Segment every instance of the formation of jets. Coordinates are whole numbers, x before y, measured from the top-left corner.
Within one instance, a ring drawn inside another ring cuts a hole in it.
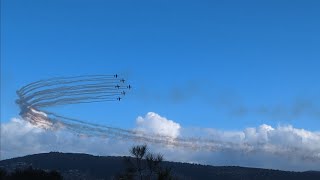
[[[124,86],[120,86],[118,83],[115,87],[116,89],[120,89],[122,87],[123,89]],[[120,79],[121,84],[122,83],[125,83],[125,79],[121,78],[123,79]],[[126,93],[127,92],[123,91],[122,90],[121,95],[126,95]],[[133,87],[130,85],[129,85],[125,88],[130,89]],[[120,97],[118,97],[117,100],[119,101],[123,98]],[[117,78],[118,78],[118,74],[115,74],[114,77]]]
[[[120,89],[121,87],[125,87],[123,86],[121,86],[117,84],[115,87],[115,88]],[[130,89],[133,87],[130,85],[129,85],[125,88]]]

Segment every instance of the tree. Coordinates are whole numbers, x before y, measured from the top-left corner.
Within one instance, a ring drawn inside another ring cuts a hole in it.
[[[133,146],[129,151],[132,156],[133,157],[126,157],[125,159],[126,169],[125,173],[119,176],[118,175],[118,179],[135,180],[135,179],[146,180],[151,180],[155,179],[162,180],[168,180],[173,179],[171,173],[171,169],[166,167],[167,168],[162,168],[161,164],[163,161],[163,156],[162,154],[158,154],[150,153],[148,148],[146,144],[142,145]]]
[[[7,175],[7,171],[4,169],[0,168],[0,179],[5,179]]]
[[[64,178],[56,171],[52,171],[48,172],[40,169],[34,169],[31,167],[29,167],[25,169],[16,169],[14,172],[10,173],[6,172],[6,170],[2,169],[0,169],[0,179],[7,180],[22,180],[27,179],[40,180],[44,179],[49,180],[61,180]]]

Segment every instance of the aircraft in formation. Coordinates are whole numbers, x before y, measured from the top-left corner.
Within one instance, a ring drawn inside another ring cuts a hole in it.
[[[117,89],[123,88],[125,86],[121,86],[118,84],[114,87]],[[122,83],[125,83],[125,79],[121,78],[123,79],[120,79],[121,84]],[[129,85],[125,87],[128,89],[131,89],[132,87],[133,86]],[[122,90],[121,95],[125,96],[123,95],[126,95],[126,93],[127,92],[123,91]],[[123,98],[120,97],[118,97],[117,100],[119,101]],[[115,74],[114,77],[117,78],[118,78],[118,74]]]
[[[117,84],[115,87],[115,88],[120,89],[120,87],[124,87]],[[133,86],[129,85],[128,84],[127,89],[131,89],[132,87]]]

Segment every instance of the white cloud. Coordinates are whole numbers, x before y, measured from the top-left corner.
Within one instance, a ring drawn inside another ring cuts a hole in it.
[[[250,127],[240,131],[224,131],[208,128],[204,129],[198,128],[191,128],[187,129],[183,128],[178,124],[155,113],[149,113],[144,117],[138,117],[136,121],[138,129],[148,132],[156,133],[179,139],[181,138],[188,139],[188,137],[194,137],[193,144],[198,145],[205,142],[197,141],[197,137],[212,140],[215,144],[214,149],[198,148],[194,149],[182,147],[170,147],[159,144],[149,144],[152,151],[163,153],[166,159],[170,161],[193,162],[215,165],[232,165],[293,170],[320,170],[320,133],[296,128],[290,125],[284,126],[273,127],[264,124],[258,127]],[[103,137],[79,135],[70,132],[63,129],[57,130],[44,130],[18,118],[14,118],[7,122],[1,124],[1,159],[5,159],[30,154],[53,151],[68,152],[76,152],[87,153],[97,155],[128,155],[128,150],[132,145],[144,143],[140,142],[127,140],[111,139]]]
[[[157,134],[170,137],[175,138],[179,136],[181,127],[180,124],[177,123],[164,117],[162,117],[159,115],[153,112],[149,112],[143,117],[139,116],[136,120],[137,130],[143,131],[145,132]]]
[[[13,118],[8,122],[1,124],[1,146],[0,155],[1,159],[5,159],[32,154],[48,152],[53,151],[66,152],[83,153],[87,153],[97,155],[127,155],[129,147],[134,144],[132,143],[115,142],[115,140],[106,138],[89,136],[75,134],[70,132],[63,129],[57,130],[46,130],[41,128],[21,119],[17,118]]]

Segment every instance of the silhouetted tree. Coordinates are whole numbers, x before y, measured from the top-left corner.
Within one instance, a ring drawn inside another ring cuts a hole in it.
[[[134,157],[129,157],[125,158],[126,170],[124,174],[118,175],[117,179],[130,180],[138,179],[143,180],[150,180],[154,179],[163,180],[168,180],[173,179],[171,173],[171,169],[166,167],[167,168],[163,168],[161,165],[162,160],[163,162],[163,155],[150,153],[148,148],[147,145],[136,145],[138,146],[133,146],[130,150],[130,154]]]
[[[4,169],[0,170],[0,175],[1,179],[6,180],[27,180],[31,179],[34,180],[44,180],[42,179],[51,180],[61,180],[63,179],[61,175],[56,171],[53,171],[47,172],[43,170],[39,169],[34,169],[31,167],[30,167],[26,169],[17,169],[13,172],[11,173],[7,173]]]
[[[5,178],[7,175],[7,173],[5,169],[0,168],[0,179],[5,179]]]
[[[170,180],[175,179],[177,178],[173,178],[171,174],[171,169],[166,167],[167,168],[162,169],[161,171],[157,171],[158,180]]]

